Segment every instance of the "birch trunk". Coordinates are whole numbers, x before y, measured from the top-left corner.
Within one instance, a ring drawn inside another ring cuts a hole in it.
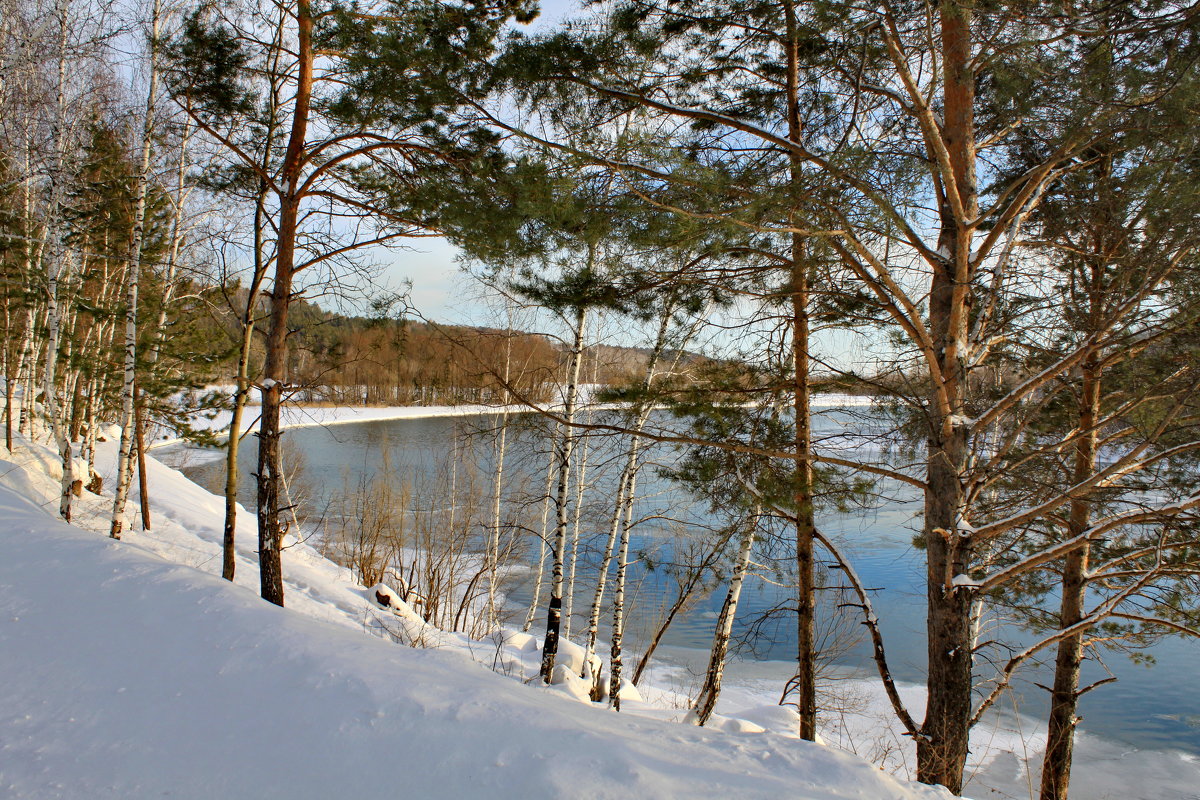
[[[623,639],[625,620],[625,593],[631,526],[632,502],[636,492],[636,472],[631,476],[625,499],[625,505],[618,550],[616,572],[614,581],[612,640],[610,654],[609,703],[613,711],[620,711],[620,693],[623,665]]]
[[[501,522],[504,463],[506,455],[509,398],[507,389],[511,376],[512,344],[512,304],[509,300],[507,309],[508,323],[505,333],[505,354],[503,382],[499,396],[501,407],[500,426],[494,452],[494,476],[492,496],[492,522],[487,545],[485,558],[488,583],[486,615],[489,629],[497,627],[499,623],[496,601]]]
[[[14,339],[13,335],[9,293],[6,288],[4,296],[4,305],[3,314],[4,318],[3,373],[5,384],[5,440],[7,450],[11,453],[13,449],[13,419],[14,381],[11,343]]]
[[[760,509],[756,509],[745,529],[739,545],[739,551],[726,596],[718,618],[708,666],[704,682],[687,718],[696,725],[703,726],[711,716],[719,698],[723,677],[723,672],[741,592],[749,567]]]
[[[50,177],[49,212],[50,217],[47,227],[48,251],[46,255],[47,350],[42,383],[44,411],[51,427],[63,468],[61,483],[59,514],[69,523],[71,516],[72,452],[61,419],[57,399],[57,360],[61,329],[61,310],[58,298],[60,278],[69,273],[68,257],[63,243],[62,218],[62,204],[65,193],[65,165],[67,140],[66,103],[66,67],[69,30],[68,10],[64,4],[56,4],[55,12],[57,16],[60,30],[55,114],[53,128],[54,161]]]
[[[587,306],[579,306],[574,323],[574,338],[568,372],[568,383],[563,412],[565,424],[562,434],[557,467],[558,481],[555,499],[555,527],[552,569],[552,585],[547,614],[547,630],[543,646],[540,675],[546,683],[551,679],[558,649],[563,601],[565,548],[568,521],[567,508],[572,451],[574,445],[575,433],[570,427],[573,423],[578,391],[583,343],[583,337],[587,319]]]
[[[598,637],[598,631],[608,572],[610,568],[623,516],[624,501],[637,456],[636,439],[633,439],[626,453],[626,461],[619,478],[616,498],[600,566],[598,572],[597,583],[590,609],[587,633],[586,649],[588,660],[595,651]]]
[[[585,432],[581,437],[577,479],[574,502],[569,575],[566,597],[564,636],[570,638],[573,622],[578,550],[580,540],[582,516],[584,512],[584,504],[591,437]],[[599,358],[597,353],[592,360],[593,369],[591,383],[594,387],[598,381]],[[590,424],[594,420],[590,402],[586,411],[586,422]],[[590,670],[590,662],[585,659],[584,671]]]
[[[537,610],[540,606],[540,597],[544,580],[545,563],[548,547],[548,523],[551,494],[555,472],[555,459],[553,455],[547,469],[542,505],[539,545],[539,554],[532,598],[522,630],[527,633],[532,626]],[[557,425],[552,441],[557,442],[559,432]],[[553,448],[558,448],[556,443]]]
[[[132,470],[132,460],[136,371],[138,294],[147,201],[153,146],[158,84],[158,45],[160,25],[160,0],[155,0],[152,12],[149,58],[149,82],[141,142],[141,161],[136,183],[133,227],[127,262],[124,362],[124,374],[122,387],[121,436],[118,460],[118,472],[110,531],[110,537],[120,539],[124,523],[125,506],[127,501]]]
[[[33,385],[30,379],[34,354],[35,320],[35,313],[32,303],[26,310],[24,332],[22,339],[21,353],[18,363],[16,372],[18,381],[22,387],[22,394],[19,408],[18,429],[19,433],[28,439],[32,439],[30,428],[33,397]],[[32,270],[32,261],[29,268]]]
[[[576,478],[572,516],[572,525],[570,553],[567,571],[567,582],[564,601],[563,637],[570,639],[574,610],[574,599],[578,552],[588,462],[590,437],[582,433],[579,443],[579,455],[576,468]]]
[[[647,422],[651,408],[647,400],[643,399],[634,421],[625,463],[619,478],[617,493],[603,554],[589,616],[586,651],[588,663],[595,651],[603,600],[614,549],[622,521],[626,515],[626,499],[638,469],[639,434]],[[668,305],[663,311],[652,352],[649,356],[641,384],[644,393],[652,387],[660,359],[665,348],[671,317],[672,308]]]
[[[102,481],[95,468],[95,457],[97,433],[96,428],[97,397],[99,390],[99,379],[95,376],[90,376],[88,384],[84,423],[84,438],[81,456],[87,463],[88,477],[87,488],[95,494],[99,494],[102,487]]]
[[[32,284],[34,272],[34,231],[32,193],[28,179],[22,183],[22,256],[23,276],[26,290],[31,298],[35,295]],[[27,303],[24,317],[24,326],[13,380],[20,383],[23,379],[32,354],[35,331],[33,329],[34,317],[33,302]],[[17,429],[20,434],[27,435],[27,425],[30,397],[32,389],[28,382],[24,382],[18,409]],[[28,143],[23,149],[23,174],[31,178],[33,173],[31,147]]]
[[[185,124],[181,139],[168,249],[167,267],[163,276],[163,295],[157,316],[155,331],[146,360],[147,370],[153,370],[159,359],[167,327],[167,312],[175,289],[178,260],[183,237],[182,218],[185,199],[185,183],[188,147],[191,131],[190,118]],[[143,530],[150,530],[151,524],[150,502],[145,447],[145,434],[147,424],[145,394],[144,390],[138,389],[135,396],[134,418],[139,485],[139,496]],[[158,10],[156,5],[154,30],[157,31]]]

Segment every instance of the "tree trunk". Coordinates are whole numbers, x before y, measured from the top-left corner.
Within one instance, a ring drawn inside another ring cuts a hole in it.
[[[4,310],[3,375],[5,383],[5,441],[7,450],[11,453],[13,448],[13,405],[14,397],[12,361],[13,355],[11,345],[13,340],[10,301],[10,288],[4,287]]]
[[[558,454],[558,480],[555,498],[555,529],[553,551],[551,595],[547,612],[547,632],[544,640],[540,675],[544,681],[549,682],[553,672],[558,648],[563,602],[565,554],[568,521],[567,509],[572,450],[574,445],[575,433],[570,427],[573,422],[577,397],[587,312],[586,306],[580,306],[576,311],[574,337],[569,368],[568,383],[563,412],[565,424]]]
[[[151,519],[146,456],[145,431],[144,396],[143,390],[137,388],[135,395],[134,415],[135,441],[139,482],[139,494],[142,528],[145,532],[151,529]]]
[[[648,420],[651,409],[648,399],[643,399],[633,424],[625,463],[620,476],[608,535],[605,546],[589,617],[587,648],[587,662],[595,651],[604,594],[615,545],[624,520],[628,518],[632,508],[632,491],[636,484],[636,476],[638,471],[639,435]],[[668,303],[663,310],[653,349],[648,359],[642,381],[642,390],[647,393],[653,385],[659,361],[666,345],[673,306]],[[598,675],[597,684],[593,689],[593,699],[598,699]]]
[[[1051,690],[1046,749],[1044,754],[1040,790],[1040,800],[1067,800],[1072,766],[1075,729],[1078,722],[1079,681],[1084,653],[1083,645],[1085,630],[1081,629],[1059,641]],[[1078,412],[1079,437],[1075,445],[1071,485],[1078,485],[1094,475],[1098,453],[1098,427],[1101,417],[1102,370],[1100,354],[1094,347],[1086,356],[1081,367],[1081,387]],[[1091,546],[1089,542],[1068,554],[1063,566],[1059,628],[1066,629],[1078,623],[1084,617]],[[1107,300],[1104,287],[1104,264],[1094,257],[1088,265],[1087,288],[1089,299],[1089,328],[1093,333],[1101,329]],[[1073,498],[1069,505],[1067,539],[1081,538],[1091,525],[1092,501],[1086,496]],[[1112,161],[1104,158],[1098,168],[1108,177]],[[1097,253],[1104,253],[1102,240],[1094,243]]]
[[[816,704],[815,585],[813,559],[814,539],[813,481],[809,371],[809,312],[808,261],[804,239],[799,233],[792,233],[790,245],[790,283],[793,378],[794,447],[796,459],[794,473],[793,503],[796,517],[795,543],[797,618],[797,669],[794,681],[800,738],[811,741],[816,739]],[[794,1],[786,0],[787,62],[787,123],[789,140],[803,145],[804,133],[800,109],[799,74],[801,66],[799,26]],[[806,190],[803,161],[793,152],[789,159],[789,179],[792,193],[793,215],[802,217],[801,204]]]
[[[579,454],[576,465],[576,481],[574,489],[574,498],[570,542],[571,542],[564,601],[563,637],[570,638],[574,612],[574,600],[580,532],[583,510],[589,451],[590,437],[585,433],[580,436],[578,448]],[[586,421],[590,422],[590,411]]]
[[[22,395],[19,409],[18,422],[18,432],[27,438],[31,439],[30,424],[34,391],[33,384],[29,377],[32,373],[32,362],[35,351],[34,341],[35,333],[35,322],[36,316],[32,302],[26,309],[24,332],[22,338],[21,352],[16,371],[17,379],[22,386]],[[32,269],[32,261],[29,268]]]
[[[598,572],[597,583],[590,610],[586,646],[588,657],[594,653],[598,636],[599,621],[607,579],[623,516],[624,505],[629,483],[637,457],[636,438],[632,438],[626,455],[627,459],[619,479],[616,497],[609,531]]]
[[[122,430],[118,460],[118,477],[109,536],[119,540],[124,522],[124,513],[132,471],[132,460],[136,365],[138,294],[150,170],[154,136],[158,81],[157,55],[160,9],[159,0],[155,0],[152,21],[149,85],[143,125],[141,163],[136,183],[133,227],[127,262],[124,367],[121,420]]]
[[[60,2],[55,8],[60,28],[56,106],[53,128],[53,165],[50,178],[49,217],[46,234],[49,243],[45,253],[47,321],[47,348],[42,381],[44,412],[50,425],[63,468],[61,483],[59,514],[69,523],[71,516],[72,452],[69,439],[64,429],[58,404],[57,362],[63,311],[58,299],[60,278],[69,274],[68,257],[63,239],[62,205],[66,189],[65,163],[67,142],[66,121],[66,71],[69,30],[68,9]]]
[[[749,567],[760,509],[756,509],[747,525],[740,542],[739,551],[730,583],[717,623],[709,663],[704,682],[688,716],[697,725],[702,726],[707,722],[714,710],[719,697],[723,676],[723,671],[741,592]]]
[[[505,334],[505,354],[503,384],[498,398],[501,406],[500,426],[494,452],[494,478],[492,490],[492,517],[485,557],[488,583],[486,615],[489,631],[499,625],[499,617],[496,606],[501,523],[503,476],[507,445],[508,411],[509,398],[507,388],[511,378],[512,344],[512,304],[509,300],[507,308],[508,319]]]
[[[796,530],[797,670],[794,682],[799,720],[799,734],[802,739],[814,741],[817,735],[816,700],[816,681],[814,539],[813,474],[811,428],[811,402],[809,378],[809,331],[807,266],[801,236],[792,235],[792,323],[794,375],[793,396],[795,465],[793,502],[796,516]]]
[[[927,448],[927,483],[923,532],[927,562],[927,712],[917,744],[917,777],[920,782],[942,785],[960,794],[968,751],[972,698],[972,591],[953,585],[953,576],[969,574],[974,544],[965,527],[962,480],[968,457],[965,394],[965,363],[971,300],[971,226],[978,215],[973,122],[975,81],[971,60],[971,22],[969,9],[954,0],[943,0],[941,7],[944,101],[943,138],[951,166],[940,199],[939,257],[934,260],[928,313],[936,364],[931,364],[932,391],[929,403],[930,430]]]
[[[251,390],[250,369],[256,309],[267,267],[267,260],[264,256],[265,186],[261,184],[254,217],[255,265],[253,277],[249,286],[241,322],[241,337],[236,378],[236,385],[226,443],[226,470],[222,554],[222,577],[230,581],[234,581],[236,569],[236,530],[238,485],[240,473],[238,460],[244,411]]]
[[[292,123],[280,177],[284,189],[280,201],[276,260],[272,293],[270,326],[266,338],[258,448],[257,509],[261,595],[264,599],[282,606],[284,601],[281,555],[283,531],[279,517],[279,499],[283,473],[280,449],[280,412],[287,369],[287,316],[292,297],[301,179],[305,155],[305,143],[312,91],[314,53],[312,36],[313,20],[309,0],[298,0],[296,8],[297,38],[297,86],[293,106]]]
[[[544,580],[545,562],[547,551],[548,520],[551,495],[555,473],[555,459],[553,455],[547,469],[542,506],[537,569],[531,601],[522,630],[527,633],[532,626],[537,610],[540,606],[540,596]],[[557,425],[552,439],[556,441],[558,434]],[[553,449],[557,449],[556,443]]]
[[[226,473],[222,552],[223,556],[222,575],[226,580],[233,581],[236,573],[236,532],[239,471],[238,459],[242,433],[242,420],[251,389],[250,365],[258,302],[270,260],[265,254],[266,203],[269,187],[265,179],[260,178],[256,199],[253,226],[254,270],[248,289],[241,320],[241,333],[235,391],[226,447]],[[278,120],[280,81],[278,74],[272,73],[260,167],[264,173],[269,169],[278,130]],[[283,34],[284,16],[281,12],[275,31],[274,48],[278,51]]]
[[[611,638],[609,692],[610,706],[616,711],[620,712],[620,694],[623,666],[623,639],[625,620],[625,594],[630,535],[630,516],[632,509],[632,502],[636,489],[636,472],[631,476],[625,497],[625,512],[622,524],[617,559],[616,574],[614,580],[613,609],[613,624]]]

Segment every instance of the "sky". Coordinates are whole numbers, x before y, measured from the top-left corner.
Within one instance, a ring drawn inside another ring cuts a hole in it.
[[[410,302],[420,315],[441,322],[466,324],[480,321],[473,316],[477,305],[469,301],[478,297],[457,261],[459,250],[441,238],[412,239],[403,250],[385,251],[378,256],[386,283],[394,289],[411,282]],[[524,29],[535,31],[551,27],[582,7],[577,0],[540,0],[540,17]]]
[[[457,262],[459,251],[446,240],[439,238],[413,239],[403,250],[390,250],[382,254],[383,278],[390,287],[399,288],[407,282],[412,285],[409,294],[411,304],[420,315],[440,322],[466,323],[471,321],[469,308],[464,307],[461,289],[470,280]]]
[[[407,241],[403,249],[383,250],[377,254],[386,288],[396,290],[408,284],[409,302],[416,316],[451,324],[495,324],[494,308],[480,301],[483,290],[465,271],[459,259],[460,251],[446,240],[439,238],[419,238]],[[838,368],[870,371],[877,364],[870,343],[862,337],[847,333],[826,331],[816,336],[815,349]],[[579,0],[542,0],[540,17],[525,29],[535,31],[550,28],[582,7]],[[617,330],[611,344],[628,344],[625,338],[634,332]]]

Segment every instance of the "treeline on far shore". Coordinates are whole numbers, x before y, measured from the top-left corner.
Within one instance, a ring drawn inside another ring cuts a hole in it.
[[[506,382],[512,398],[542,403],[553,399],[562,380],[567,356],[560,343],[546,335],[506,329],[437,324],[406,319],[350,316],[328,311],[313,303],[299,300],[293,308],[292,347],[289,354],[289,398],[296,402],[348,405],[443,405],[500,403]],[[584,371],[585,382],[608,386],[624,384],[641,370],[650,354],[645,348],[593,344]],[[194,379],[220,381],[220,353]],[[231,343],[238,334],[237,320],[218,311],[218,326],[228,332]],[[257,344],[252,348],[251,375],[259,373],[264,355]],[[233,289],[231,306],[246,302],[240,289]],[[700,361],[700,356],[688,356],[688,361]]]

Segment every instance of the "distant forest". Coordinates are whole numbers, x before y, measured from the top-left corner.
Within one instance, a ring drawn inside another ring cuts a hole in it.
[[[288,372],[291,399],[301,402],[358,405],[445,405],[500,402],[506,357],[511,390],[524,399],[543,403],[552,399],[561,381],[569,355],[552,337],[536,333],[423,322],[406,319],[345,315],[326,310],[311,301],[297,300],[292,311]],[[209,357],[193,360],[192,377],[198,384],[220,382],[235,354],[241,331],[234,309],[245,306],[245,289],[208,289],[206,308],[213,336],[203,337],[213,344]],[[589,351],[584,380],[607,386],[625,383],[641,369],[650,353],[642,348],[595,345]],[[251,376],[260,373],[265,350],[256,339],[251,355]]]

